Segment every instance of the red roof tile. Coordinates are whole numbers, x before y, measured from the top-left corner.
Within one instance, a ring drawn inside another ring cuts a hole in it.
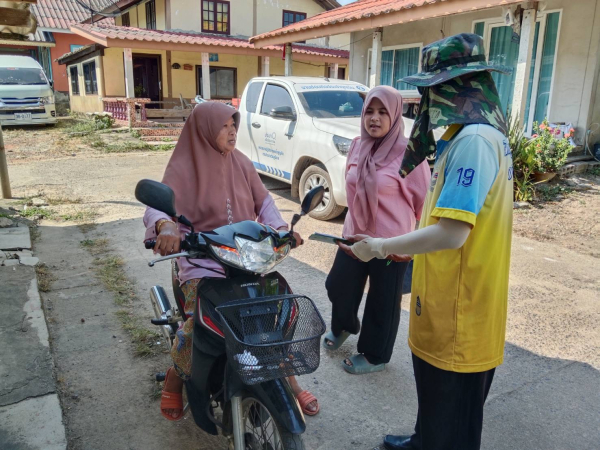
[[[321,13],[306,19],[275,30],[251,37],[249,41],[254,42],[258,40],[325,26],[362,19],[366,19],[376,16],[424,6],[443,2],[449,4],[454,0],[359,0],[344,6]],[[481,0],[481,8],[474,8],[477,9],[485,8],[503,3],[515,3],[517,0]]]
[[[90,11],[86,9],[74,0],[37,0],[37,4],[31,4],[31,11],[37,19],[39,27],[46,28],[63,29],[68,30],[71,25],[79,23],[90,18]],[[80,0],[85,4],[91,4],[92,9],[96,11],[100,11],[115,3],[115,0]],[[106,18],[101,21],[104,22],[114,23],[114,19],[110,18]]]
[[[247,39],[203,33],[183,32],[155,30],[99,24],[78,24],[71,27],[74,32],[80,30],[91,38],[95,37],[102,41],[109,39],[171,43],[182,44],[203,45],[252,49],[256,48]],[[330,56],[340,58],[349,58],[349,51],[299,44],[294,44],[292,52],[313,55]],[[268,46],[266,50],[283,50],[283,46]]]

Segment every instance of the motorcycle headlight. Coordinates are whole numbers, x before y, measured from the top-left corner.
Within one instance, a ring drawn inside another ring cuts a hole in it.
[[[41,103],[44,104],[54,104],[55,102],[55,97],[54,95],[50,95],[50,96],[41,97]]]
[[[236,249],[223,246],[217,246],[213,245],[212,247],[219,259],[231,265],[256,273],[266,273],[287,256],[291,248],[291,244],[286,244],[278,248],[274,248],[273,238],[269,236],[263,240],[258,242],[239,237],[235,237]]]
[[[340,136],[334,135],[333,138],[333,142],[337,149],[340,154],[344,156],[347,156],[349,152],[350,146],[352,142],[352,140]]]

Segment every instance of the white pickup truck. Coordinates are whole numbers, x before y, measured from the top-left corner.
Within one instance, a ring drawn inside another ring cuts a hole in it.
[[[369,89],[360,83],[335,79],[303,77],[259,77],[251,80],[245,88],[239,107],[241,122],[238,134],[238,148],[251,159],[259,173],[290,183],[293,196],[303,197],[313,187],[321,185],[326,189],[322,204],[311,213],[312,217],[323,220],[333,219],[341,214],[347,205],[345,187],[346,158],[352,139],[360,135],[360,117],[364,100]],[[406,134],[410,133],[413,121],[405,118]]]

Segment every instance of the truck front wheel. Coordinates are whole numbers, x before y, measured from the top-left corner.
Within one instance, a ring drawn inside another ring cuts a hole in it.
[[[308,191],[318,186],[324,186],[325,192],[321,204],[308,215],[319,220],[329,220],[337,217],[343,212],[345,208],[337,204],[333,196],[331,179],[325,167],[321,164],[316,164],[308,167],[302,174],[299,184],[299,189],[300,199],[302,200]]]

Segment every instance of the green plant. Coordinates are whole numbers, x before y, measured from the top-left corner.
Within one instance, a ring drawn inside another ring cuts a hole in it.
[[[55,217],[55,212],[51,210],[38,207],[28,207],[28,208],[20,212],[20,216],[28,218],[36,218],[51,219]]]
[[[510,112],[507,112],[507,119],[509,126],[509,133],[508,138],[513,160],[513,166],[517,176],[522,175],[524,170],[533,171],[535,168],[535,157],[532,153],[528,145],[528,139],[524,136],[525,131],[524,126],[520,124],[519,118],[518,114],[513,116]]]
[[[141,85],[136,85],[134,88],[134,93],[135,97],[140,98],[142,97],[145,92],[145,88]]]
[[[535,162],[535,171],[544,173],[549,172],[553,173],[558,171],[565,163],[568,155],[573,147],[569,140],[574,132],[572,128],[568,133],[564,134],[559,128],[552,128],[549,124],[547,118],[540,124],[534,123],[534,133],[531,140],[527,143],[527,150],[528,154],[533,155]]]
[[[509,135],[508,133],[509,144],[513,160],[514,190],[514,197],[515,201],[529,201],[533,200],[535,191],[533,183],[531,179],[531,174],[535,168],[535,159],[530,150],[528,144],[528,140],[524,134],[525,130],[519,119],[519,115],[512,115],[509,110],[506,115],[509,126]]]
[[[565,196],[573,192],[573,189],[570,188],[561,184],[540,184],[535,186],[536,196],[537,200],[542,201],[556,201],[558,196]]]
[[[116,144],[108,144],[103,147],[103,151],[106,153],[125,153],[135,151],[147,150],[151,149],[151,146],[145,142],[135,142],[125,141],[127,142]]]
[[[595,165],[588,168],[588,173],[594,176],[600,176],[600,167],[599,165]]]
[[[534,184],[531,179],[531,173],[529,169],[525,168],[519,176],[515,176],[514,181],[514,195],[515,201],[520,201],[518,202],[527,201],[528,202],[533,200],[535,192],[534,188]]]
[[[151,147],[151,150],[160,151],[170,151],[174,149],[175,145],[176,144],[159,144]]]
[[[96,115],[94,116],[94,120],[95,126],[97,130],[109,129],[113,126],[115,121],[111,116],[106,114],[101,114],[103,115]]]

